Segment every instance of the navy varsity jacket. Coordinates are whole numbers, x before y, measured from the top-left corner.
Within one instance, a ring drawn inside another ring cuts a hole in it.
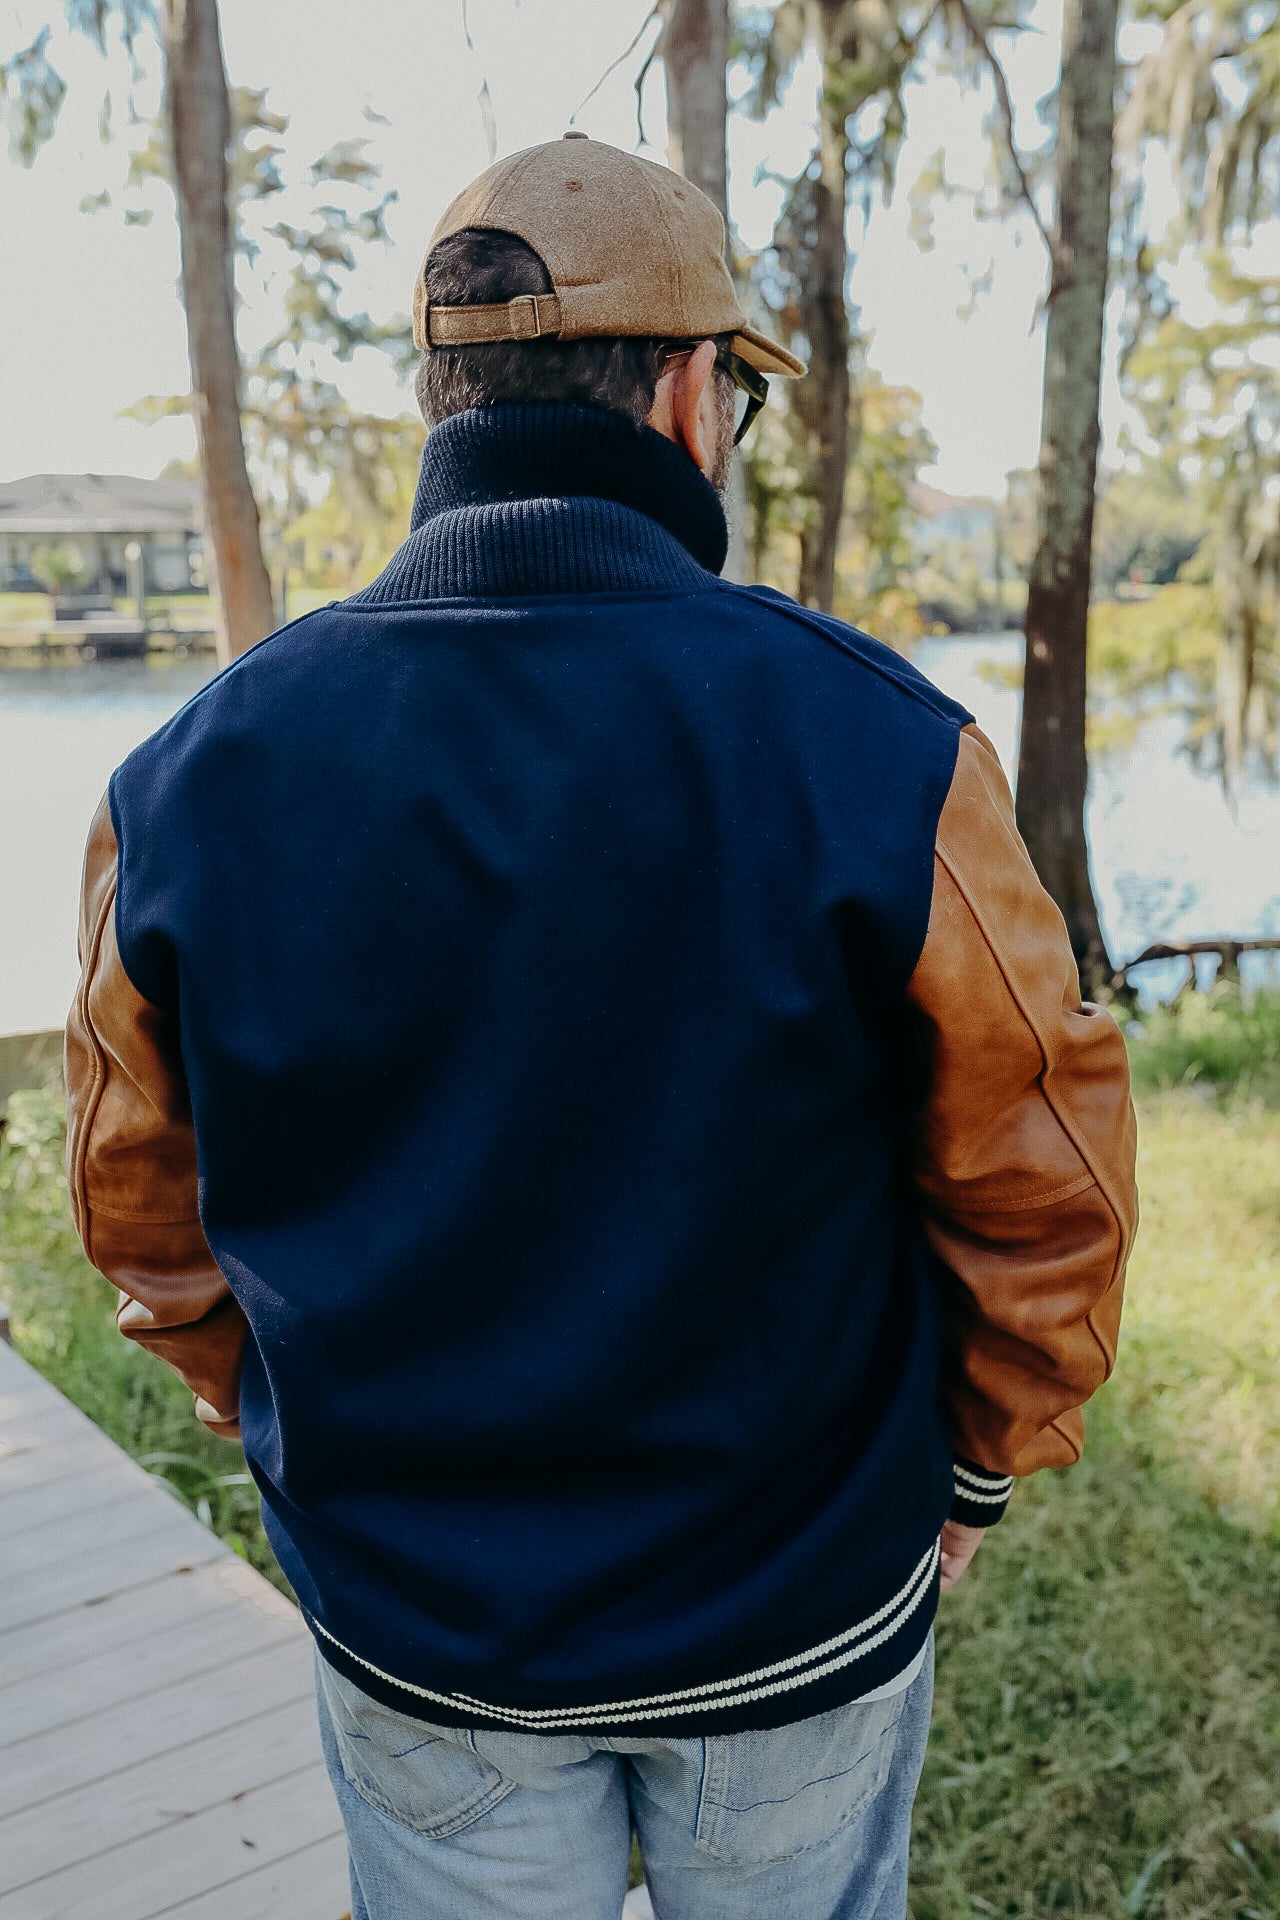
[[[923,1645],[935,1608],[942,1523],[998,1519],[1013,1475],[1076,1457],[1080,1406],[1110,1366],[1132,1212],[1132,1139],[1121,1041],[1108,1016],[1080,1004],[1065,933],[1017,841],[1003,776],[967,714],[891,650],[774,592],[721,582],[726,536],[719,499],[681,450],[614,414],[543,405],[467,412],[429,436],[410,538],[371,587],[286,627],[224,671],[118,769],[90,838],[81,934],[83,975],[68,1034],[70,1186],[88,1254],[121,1288],[120,1327],[178,1368],[214,1429],[242,1436],[271,1541],[326,1658],[374,1695],[428,1720],[556,1731],[695,1733],[774,1725],[836,1706],[895,1676]]]

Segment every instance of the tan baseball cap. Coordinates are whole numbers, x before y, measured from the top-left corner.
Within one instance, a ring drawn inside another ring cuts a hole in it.
[[[698,339],[732,333],[732,349],[759,372],[787,377],[804,375],[806,364],[747,323],[724,260],[724,226],[717,208],[699,189],[671,170],[576,132],[499,161],[474,180],[450,205],[432,235],[427,255],[442,239],[468,228],[492,229],[516,235],[537,253],[548,270],[554,291],[489,305],[432,305],[427,297],[425,261],[414,291],[413,338],[419,350],[502,340],[644,336],[665,339]]]

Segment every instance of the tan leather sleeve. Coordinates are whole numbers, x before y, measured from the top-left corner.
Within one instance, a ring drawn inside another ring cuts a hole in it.
[[[76,1229],[90,1261],[120,1290],[117,1323],[122,1333],[159,1355],[195,1393],[197,1415],[213,1431],[232,1439],[238,1435],[239,1378],[246,1323],[208,1246],[198,1214],[195,1140],[189,1100],[172,1022],[138,993],[124,970],[116,941],[115,908],[118,855],[108,804],[104,798],[91,827],[86,856],[79,939],[81,977],[67,1027],[68,1184]]]
[[[1114,1361],[1125,1264],[1136,1223],[1135,1130],[1123,1037],[1108,1013],[1079,999],[1077,973],[1061,914],[1040,885],[1015,825],[1012,797],[993,749],[976,727],[962,733],[955,776],[939,823],[933,904],[925,945],[908,990],[931,1033],[932,1076],[922,1118],[915,1172],[931,1242],[951,1274],[944,1386],[957,1454],[994,1473],[1020,1475],[1077,1460],[1083,1447],[1082,1405],[1109,1374]]]

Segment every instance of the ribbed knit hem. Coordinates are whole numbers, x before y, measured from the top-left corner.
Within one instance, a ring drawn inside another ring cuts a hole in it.
[[[1013,1485],[1013,1477],[997,1475],[968,1461],[957,1458],[954,1464],[955,1495],[949,1517],[960,1524],[985,1528],[996,1524],[1005,1514]]]
[[[548,1735],[587,1733],[600,1736],[696,1737],[780,1726],[846,1705],[902,1673],[916,1657],[934,1621],[939,1584],[939,1548],[936,1540],[890,1597],[855,1623],[834,1629],[802,1650],[776,1651],[730,1673],[700,1681],[687,1680],[637,1689],[619,1684],[577,1701],[497,1700],[398,1677],[367,1653],[361,1655],[323,1626],[304,1607],[304,1615],[327,1662],[365,1692],[403,1714],[439,1725],[490,1727]]]

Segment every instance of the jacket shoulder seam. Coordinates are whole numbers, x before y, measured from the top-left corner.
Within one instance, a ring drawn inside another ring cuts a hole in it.
[[[165,733],[193,708],[208,698],[235,673],[262,654],[262,650],[304,624],[334,610],[336,603],[326,603],[281,625],[234,659],[197,690],[145,741],[126,758],[124,765],[160,734]],[[114,788],[120,769],[116,769],[110,784],[113,822],[118,826]]]
[[[787,602],[761,598],[755,588],[721,580],[719,584],[722,590],[735,596],[749,598],[756,606],[763,606],[815,634],[838,652],[929,712],[959,733],[974,723],[971,718],[960,719],[949,709],[954,706],[967,715],[967,710],[940,693],[935,700],[924,688],[899,679],[873,660],[866,657],[834,631],[817,619],[806,609]]]

